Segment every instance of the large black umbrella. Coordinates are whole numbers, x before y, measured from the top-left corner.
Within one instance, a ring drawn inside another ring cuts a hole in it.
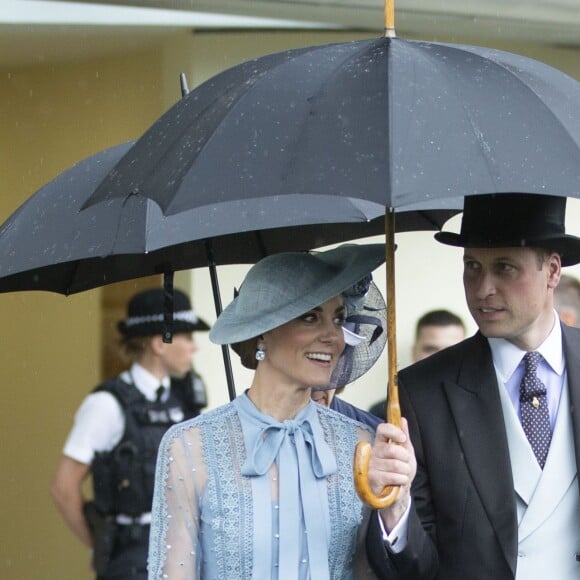
[[[265,196],[317,195],[327,199],[328,207],[342,198],[358,198],[376,203],[387,209],[387,278],[389,321],[389,362],[388,419],[400,423],[396,382],[396,366],[393,240],[395,211],[402,206],[425,205],[459,195],[517,192],[573,196],[580,192],[580,83],[558,70],[523,56],[481,47],[395,39],[392,14],[387,9],[386,36],[380,39],[310,47],[269,55],[241,64],[207,81],[174,106],[145,133],[97,189],[87,205],[113,199],[126,199],[135,194],[155,199],[168,215],[232,198],[259,199]],[[367,485],[366,498],[373,501]]]
[[[165,217],[156,202],[139,195],[131,196],[127,199],[112,199],[80,210],[99,183],[132,146],[131,142],[100,152],[78,163],[49,182],[13,213],[0,228],[0,292],[23,290],[47,290],[67,295],[115,282],[163,272],[168,290],[168,329],[170,329],[172,275],[175,271],[203,266],[210,267],[216,311],[222,311],[215,265],[220,264],[252,263],[267,255],[281,251],[305,250],[347,240],[378,234],[383,231],[383,207],[365,200],[342,198],[330,206],[318,196],[271,196],[267,198],[226,200]],[[438,229],[455,211],[442,210],[420,211],[416,209],[402,214],[399,230]],[[230,398],[236,396],[228,351],[225,346],[223,350]]]
[[[274,195],[329,195],[329,204],[342,197],[360,198],[391,208],[457,195],[504,192],[547,193],[569,196],[580,189],[580,83],[561,72],[535,60],[494,49],[387,38],[310,47],[264,56],[227,70],[192,91],[166,113],[143,136],[99,186],[89,203],[139,194],[157,201],[167,215],[229,199],[251,199]]]
[[[361,199],[340,198],[330,205],[320,196],[288,195],[254,199],[243,198],[219,201],[171,216],[164,216],[156,202],[140,195],[130,196],[126,199],[111,199],[81,210],[97,185],[134,145],[130,142],[100,152],[78,163],[58,176],[35,193],[0,226],[0,292],[27,290],[46,290],[67,295],[119,281],[155,274],[208,266],[208,247],[216,264],[252,263],[267,255],[281,251],[305,250],[347,240],[379,234],[384,231],[383,207]],[[434,209],[423,211],[415,209],[401,214],[397,231],[439,229],[456,211]]]

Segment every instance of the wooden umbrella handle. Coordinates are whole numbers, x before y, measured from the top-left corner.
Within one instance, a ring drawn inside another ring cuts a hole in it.
[[[400,489],[398,486],[386,486],[378,495],[373,492],[368,481],[368,467],[371,455],[372,449],[371,445],[365,441],[360,441],[355,448],[354,464],[353,468],[355,487],[360,498],[364,503],[375,509],[382,509],[390,506],[397,499]],[[395,375],[393,383],[389,382],[389,386],[387,400],[387,422],[401,428],[401,414],[398,395],[398,388]]]
[[[395,272],[394,255],[395,251],[394,236],[394,208],[387,210],[385,222],[386,244],[387,303],[388,377],[386,421],[401,428],[401,411],[400,407],[397,377],[396,330],[395,285]],[[361,441],[356,445],[353,468],[355,488],[361,500],[374,509],[380,509],[388,507],[397,499],[400,490],[399,486],[386,486],[378,496],[372,491],[368,479],[368,467],[372,451],[371,445],[367,442]]]
[[[356,491],[362,501],[367,505],[374,509],[381,509],[389,507],[395,501],[398,496],[400,488],[395,486],[386,486],[379,495],[375,494],[370,487],[368,480],[368,466],[372,450],[371,446],[368,442],[360,441],[355,448],[354,475]]]

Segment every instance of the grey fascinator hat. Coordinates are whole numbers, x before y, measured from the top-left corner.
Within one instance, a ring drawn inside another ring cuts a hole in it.
[[[343,352],[332,374],[329,385],[325,388],[318,387],[314,390],[325,390],[343,387],[359,378],[371,368],[381,355],[387,342],[386,323],[387,319],[385,302],[381,293],[369,275],[343,293],[346,309],[346,318],[344,323],[346,344]]]
[[[345,385],[364,373],[376,360],[384,348],[386,334],[383,330],[386,317],[386,309],[379,291],[371,282],[371,272],[385,261],[384,244],[346,244],[332,250],[321,252],[292,252],[275,254],[262,259],[249,270],[236,297],[222,312],[213,326],[209,336],[211,341],[218,344],[233,344],[235,351],[238,344],[257,337],[294,319],[340,294],[344,295],[347,314],[345,338],[349,360],[341,360],[335,369],[333,383],[328,388]],[[363,355],[367,365],[354,364],[354,355],[369,351],[371,346],[373,355]],[[370,311],[364,311],[371,298],[373,303]]]

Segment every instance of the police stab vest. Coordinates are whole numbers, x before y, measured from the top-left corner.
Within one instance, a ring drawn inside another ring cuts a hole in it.
[[[94,392],[106,391],[115,397],[123,410],[125,418],[125,430],[119,443],[110,452],[97,452],[91,466],[95,503],[97,508],[101,513],[112,514],[125,514],[132,517],[136,517],[151,510],[152,503],[157,452],[161,439],[168,428],[174,424],[197,415],[199,411],[191,397],[184,389],[171,386],[167,402],[151,402],[133,385],[117,378],[108,381],[97,387]]]

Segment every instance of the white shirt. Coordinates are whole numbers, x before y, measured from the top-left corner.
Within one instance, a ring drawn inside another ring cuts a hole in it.
[[[64,455],[84,464],[91,464],[96,452],[110,451],[118,444],[123,435],[125,427],[125,419],[123,411],[118,401],[112,394],[103,391],[89,394],[76,412],[73,426],[65,443],[63,451]],[[167,376],[160,380],[138,364],[134,363],[130,370],[122,373],[119,377],[127,383],[134,384],[143,395],[150,401],[155,401],[160,383],[166,388],[167,397],[171,379]]]

